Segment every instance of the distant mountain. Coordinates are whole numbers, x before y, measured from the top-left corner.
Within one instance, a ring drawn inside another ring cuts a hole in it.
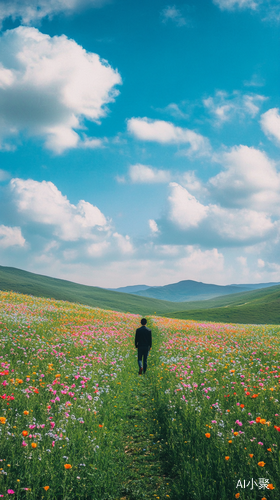
[[[152,287],[145,285],[134,285],[132,286],[128,286],[117,288],[111,288],[107,289],[107,290],[119,292],[124,293],[135,294],[136,292],[143,291]]]
[[[280,283],[246,284],[237,284],[221,286],[222,285],[208,284],[191,280],[185,280],[177,283],[167,285],[158,287],[148,287],[141,285],[146,288],[137,291],[137,285],[133,287],[125,287],[114,290],[117,291],[137,295],[143,297],[147,297],[166,301],[177,302],[182,302],[206,300],[220,296],[238,293],[278,285]]]

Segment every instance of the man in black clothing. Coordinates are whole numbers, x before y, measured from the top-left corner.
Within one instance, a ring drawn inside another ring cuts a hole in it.
[[[135,339],[135,347],[138,348],[138,355],[139,373],[140,376],[144,370],[144,375],[147,368],[147,358],[149,351],[152,346],[152,337],[151,330],[146,327],[147,320],[144,317],[141,321],[141,327],[136,330]],[[142,356],[143,358],[143,368],[142,365]]]

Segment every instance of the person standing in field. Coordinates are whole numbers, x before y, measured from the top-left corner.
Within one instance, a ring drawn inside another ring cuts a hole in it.
[[[136,330],[135,339],[135,347],[138,348],[138,359],[139,371],[139,375],[141,375],[143,371],[146,372],[147,368],[147,360],[148,354],[152,346],[152,334],[151,330],[146,327],[147,321],[144,317],[141,320],[141,325],[143,325]],[[142,364],[142,356],[143,358],[143,367]]]

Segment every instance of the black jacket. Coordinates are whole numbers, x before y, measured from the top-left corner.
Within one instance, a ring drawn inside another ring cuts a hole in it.
[[[142,347],[146,346],[148,347],[152,347],[152,337],[151,330],[144,326],[145,325],[142,326],[136,330],[135,339],[135,347]]]

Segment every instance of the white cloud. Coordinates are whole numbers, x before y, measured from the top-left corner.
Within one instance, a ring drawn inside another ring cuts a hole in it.
[[[207,217],[208,208],[203,205],[192,195],[184,188],[178,184],[174,182],[170,183],[171,190],[171,194],[168,199],[170,206],[169,219],[181,228],[184,229],[197,226],[201,221]]]
[[[217,159],[223,164],[224,170],[209,180],[209,189],[213,191],[217,199],[223,204],[228,206],[243,207],[263,211],[270,213],[280,213],[279,207],[280,185],[280,175],[276,169],[275,163],[267,157],[265,153],[252,147],[244,146],[233,147],[229,152],[224,153]]]
[[[235,91],[231,94],[224,91],[216,91],[215,96],[203,100],[204,105],[212,115],[215,120],[216,124],[220,124],[224,122],[232,120],[236,117],[243,118],[248,115],[253,118],[258,114],[261,105],[266,99],[266,97],[255,93],[243,94],[239,91]]]
[[[68,148],[83,147],[97,147],[101,144],[98,139],[85,138],[83,142],[76,130],[82,129],[84,118],[100,124],[100,119],[107,114],[106,104],[113,101],[118,93],[114,87],[122,82],[118,71],[113,69],[96,54],[87,52],[73,40],[68,39],[65,35],[52,37],[42,33],[36,29],[22,26],[13,30],[5,31],[0,40],[0,136],[13,138],[22,130],[30,136],[42,137],[45,142],[46,147],[57,153],[61,153]]]
[[[261,268],[265,267],[265,263],[262,259],[258,259],[257,263],[258,261],[258,267]]]
[[[23,236],[22,237],[21,229],[18,227],[9,227],[4,225],[0,225],[0,248],[6,248],[14,246],[18,246],[23,247],[25,244],[25,240]]]
[[[180,10],[174,5],[172,6],[168,6],[164,9],[163,10],[161,14],[162,16],[162,22],[164,23],[168,23],[166,22],[171,21],[173,22],[179,27],[185,26],[187,23],[186,19],[183,16]]]
[[[153,234],[155,234],[159,233],[159,229],[155,220],[151,219],[147,222],[149,222],[149,226]]]
[[[85,240],[94,238],[92,230],[103,231],[107,231],[109,227],[109,223],[106,218],[99,209],[88,202],[81,200],[76,206],[70,203],[66,196],[63,195],[52,182],[16,179],[10,180],[10,197],[12,204],[16,207],[17,211],[22,217],[25,223],[38,223],[44,226],[52,226],[54,229],[54,235],[60,239],[66,241],[76,241],[81,238]]]
[[[128,235],[124,236],[116,232],[113,235],[117,243],[118,247],[122,253],[123,254],[130,254],[134,252],[133,246]]]
[[[248,9],[254,12],[259,12],[263,21],[272,21],[276,22],[280,21],[280,11],[279,0],[213,0],[213,3],[217,5],[221,10],[235,11],[236,10],[244,10]]]
[[[129,172],[129,177],[132,183],[165,183],[170,181],[170,175],[169,171],[157,169],[152,167],[140,164],[130,165]]]
[[[46,17],[51,17],[59,13],[70,14],[81,9],[82,8],[87,6],[98,7],[104,4],[105,0],[0,0],[0,21],[2,21],[6,18],[10,17],[14,20],[19,19],[25,24],[29,24],[33,22],[37,22]]]
[[[101,241],[103,242],[95,243],[94,243],[88,246],[87,250],[89,255],[95,257],[99,257],[104,256],[104,255],[110,247],[110,242],[108,241]]]
[[[127,125],[128,131],[138,139],[145,141],[157,142],[161,144],[189,144],[188,154],[207,155],[209,154],[210,148],[209,140],[203,136],[189,129],[178,127],[171,123],[161,120],[153,120],[145,117],[143,118],[132,118],[128,120]]]
[[[255,10],[261,4],[261,0],[213,0],[213,3],[219,6],[221,10],[225,10],[244,9],[250,9]]]
[[[272,108],[265,113],[261,115],[261,121],[260,119],[261,127],[264,132],[269,138],[275,139],[279,146],[280,144],[280,118],[279,109],[277,108]]]
[[[238,209],[227,209],[215,204],[203,205],[196,197],[192,195],[183,187],[175,183],[170,183],[171,193],[168,199],[169,205],[168,219],[178,228],[182,231],[189,232],[194,235],[197,243],[202,242],[207,238],[213,240],[218,237],[219,241],[230,242],[234,245],[242,242],[246,243],[253,242],[257,239],[263,239],[271,235],[276,230],[277,225],[271,221],[270,217],[264,212],[244,208]]]

